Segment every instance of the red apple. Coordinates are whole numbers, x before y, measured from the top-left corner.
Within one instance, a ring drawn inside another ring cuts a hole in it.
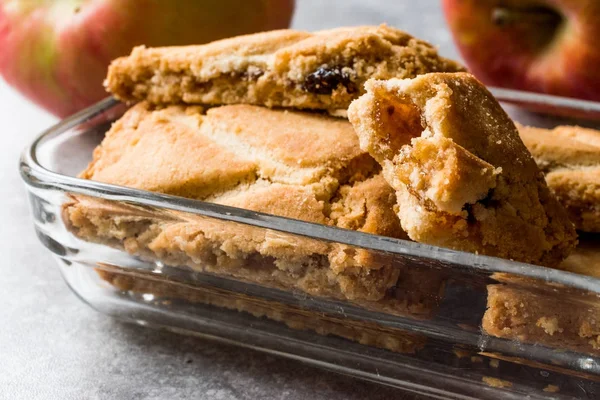
[[[600,0],[442,0],[446,17],[460,51],[472,72],[485,83],[491,85],[592,100],[600,100]]]
[[[203,43],[240,34],[288,27],[294,8],[294,0],[52,0],[0,0],[0,73],[7,82],[35,102],[58,116],[64,117],[89,105],[106,96],[102,83],[109,63],[112,59],[129,53],[134,45],[160,46]]]

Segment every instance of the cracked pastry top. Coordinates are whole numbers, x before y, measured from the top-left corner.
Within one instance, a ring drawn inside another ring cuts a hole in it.
[[[564,209],[550,192],[538,167],[520,138],[515,125],[487,89],[469,73],[427,74],[414,79],[381,81],[372,80],[367,83],[367,93],[350,106],[348,114],[360,139],[360,145],[382,165],[385,178],[396,191],[402,227],[414,241],[552,267],[557,266],[577,244],[576,232]]]
[[[106,88],[119,99],[127,102],[148,101],[155,104],[174,104],[178,103],[219,105],[226,104],[253,104],[271,107],[291,107],[299,109],[347,109],[350,102],[364,92],[363,86],[367,79],[409,78],[428,72],[451,72],[464,70],[462,66],[439,55],[434,47],[399,30],[382,25],[340,28],[312,33],[292,30],[281,30],[236,37],[202,45],[178,47],[152,48],[136,47],[129,56],[116,59],[110,66],[105,83]]]
[[[589,232],[600,232],[600,131],[573,126],[561,126],[551,130],[523,126],[519,126],[520,136],[545,174],[548,185],[568,211],[570,219],[575,223],[577,229]]]
[[[94,153],[93,160],[80,176],[86,179],[189,198],[343,228],[398,238],[406,237],[393,210],[396,201],[394,192],[381,175],[379,165],[360,147],[349,121],[322,115],[268,109],[249,105],[231,105],[205,110],[195,106],[171,106],[156,110],[147,103],[139,103],[114,124]],[[72,201],[64,207],[64,218],[72,232],[83,239],[123,247],[133,254],[146,254],[174,265],[187,265],[197,269],[233,275],[256,282],[291,288],[298,288],[313,294],[353,299],[380,300],[398,280],[399,269],[385,259],[367,251],[277,232],[173,211],[156,211],[74,195]]]

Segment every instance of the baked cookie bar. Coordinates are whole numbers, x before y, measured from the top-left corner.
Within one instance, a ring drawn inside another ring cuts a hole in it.
[[[506,283],[488,286],[488,298],[487,309],[482,322],[482,328],[488,334],[498,337],[543,345],[564,350],[600,355],[600,299],[598,295],[556,285],[550,286],[546,284],[503,276],[497,276],[498,280]],[[561,264],[560,268],[567,271],[600,278],[600,242],[597,237],[583,239],[578,248]]]
[[[394,192],[380,173],[380,167],[359,145],[350,123],[346,120],[315,114],[275,110],[249,105],[225,106],[204,111],[197,107],[172,106],[155,110],[147,103],[140,103],[127,112],[112,128],[94,154],[93,160],[81,176],[87,179],[184,197],[317,223],[397,238],[407,238],[393,209],[396,201]],[[257,283],[289,289],[298,289],[312,294],[344,299],[379,301],[391,297],[395,307],[417,312],[423,301],[397,297],[393,290],[399,281],[411,280],[408,268],[390,256],[230,222],[215,220],[181,212],[158,210],[74,195],[72,201],[64,206],[64,220],[71,231],[82,239],[124,248],[133,254],[164,261],[168,265],[186,265],[194,269],[231,276]],[[439,294],[440,281],[431,277],[433,288],[433,298]]]
[[[360,139],[361,148],[367,151],[381,164],[385,178],[396,191],[402,227],[413,240],[420,242],[547,266],[557,266],[577,244],[576,232],[564,209],[550,192],[538,167],[520,138],[515,125],[487,89],[470,74],[463,73],[447,74],[424,74],[414,79],[381,81],[371,80],[366,85],[367,93],[353,103],[347,112]]]
[[[551,130],[519,126],[520,136],[545,174],[548,185],[568,211],[570,219],[574,222],[578,230],[590,232],[600,232],[600,131],[573,126],[561,126]]]
[[[312,33],[290,30],[281,30],[231,38],[204,45],[180,47],[154,48],[136,47],[129,56],[117,59],[111,64],[105,83],[106,88],[119,99],[128,102],[147,101],[157,104],[187,103],[216,105],[241,103],[302,109],[346,109],[351,101],[362,94],[364,82],[370,78],[386,79],[394,77],[407,78],[430,72],[459,71],[464,68],[452,61],[440,57],[434,47],[399,30],[382,25],[342,28]]]

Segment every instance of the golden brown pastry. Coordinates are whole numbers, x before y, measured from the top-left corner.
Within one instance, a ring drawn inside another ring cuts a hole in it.
[[[359,147],[357,137],[348,121],[326,116],[288,111],[279,111],[248,105],[227,106],[210,109],[205,115],[199,107],[173,106],[154,111],[147,103],[141,103],[132,109],[114,125],[94,154],[94,159],[81,176],[87,179],[195,199],[322,224],[399,238],[406,237],[393,210],[396,202],[394,192],[381,175],[378,164]],[[384,256],[358,249],[285,234],[273,231],[176,212],[158,211],[77,196],[64,209],[64,217],[71,230],[80,238],[123,247],[132,253],[160,259],[171,265],[187,265],[193,268],[286,288],[297,288],[312,294],[352,299],[380,300],[398,280],[400,268]]]
[[[115,60],[110,67],[105,85],[118,99],[129,102],[145,100],[157,104],[171,104],[178,103],[219,105],[226,104],[249,104],[290,107],[298,109],[346,109],[351,101],[363,93],[364,82],[370,78],[386,79],[394,77],[406,78],[429,72],[441,71],[454,72],[464,68],[452,61],[440,57],[434,47],[399,30],[382,25],[340,28],[313,33],[289,30],[282,30],[237,37],[197,46],[157,48],[136,47],[130,56]]]
[[[575,230],[564,209],[550,192],[538,167],[521,140],[514,124],[488,90],[471,75],[464,73],[450,74],[427,74],[413,79],[380,81],[372,80],[367,83],[367,93],[350,105],[348,115],[359,136],[361,148],[367,151],[381,164],[385,178],[396,191],[402,227],[415,241],[551,267],[556,266],[567,256],[577,243]]]

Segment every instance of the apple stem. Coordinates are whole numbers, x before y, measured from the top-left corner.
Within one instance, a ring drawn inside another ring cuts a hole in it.
[[[531,24],[558,24],[563,18],[556,12],[547,8],[540,7],[524,9],[526,8],[519,9],[502,7],[495,7],[492,12],[492,20],[496,25],[503,26],[512,25],[525,22]]]

